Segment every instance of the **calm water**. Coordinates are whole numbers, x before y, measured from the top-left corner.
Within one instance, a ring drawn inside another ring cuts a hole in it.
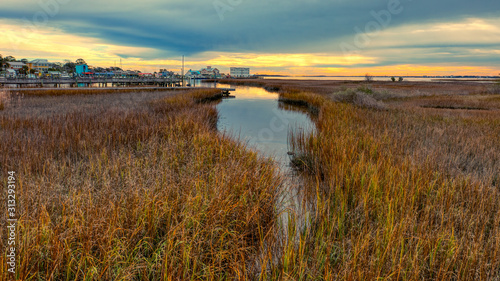
[[[271,157],[280,164],[281,168],[287,169],[289,162],[288,153],[288,134],[291,129],[295,131],[300,130],[313,131],[314,125],[305,111],[300,111],[300,109],[290,110],[284,108],[291,108],[279,104],[277,94],[269,92],[261,88],[238,86],[232,86],[220,84],[217,87],[229,87],[237,89],[231,93],[235,98],[224,99],[217,107],[219,114],[219,120],[218,127],[219,131],[234,136],[243,142],[247,143],[249,147],[256,150],[266,157]]]
[[[280,172],[284,180],[277,203],[277,209],[280,213],[280,220],[283,226],[281,234],[284,238],[289,235],[286,231],[289,224],[292,220],[297,228],[302,229],[308,226],[309,217],[313,214],[315,203],[308,200],[303,196],[302,181],[289,165],[290,161],[288,154],[288,135],[291,130],[295,132],[302,130],[306,132],[311,132],[316,129],[306,110],[296,107],[283,105],[278,102],[278,95],[257,87],[231,86],[237,90],[231,93],[235,98],[224,99],[217,107],[219,114],[218,128],[220,132],[231,135],[248,144],[249,148],[256,150],[264,157],[271,158],[280,166]],[[219,87],[229,87],[229,85],[219,84]]]
[[[404,81],[417,82],[449,82],[449,80],[460,82],[460,81],[464,82],[465,81],[473,83],[495,83],[495,81],[489,81],[493,78],[437,78],[415,77],[404,77]],[[347,77],[349,76],[341,77],[314,77],[292,76],[268,76],[263,79],[272,79],[295,80],[322,80],[355,81],[364,81],[366,77],[357,76]],[[391,77],[382,77],[374,76],[373,79],[375,81],[391,81]],[[396,75],[395,79],[399,78]]]

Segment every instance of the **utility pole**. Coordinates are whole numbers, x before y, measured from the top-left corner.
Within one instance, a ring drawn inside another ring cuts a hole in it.
[[[184,54],[182,57],[182,76],[181,74],[182,84],[181,84],[183,88],[184,86]]]

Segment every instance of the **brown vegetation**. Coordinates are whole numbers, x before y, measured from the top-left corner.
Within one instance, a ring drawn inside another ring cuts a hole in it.
[[[500,232],[500,174],[500,117],[490,112],[447,113],[445,117],[440,110],[407,107],[386,111],[377,111],[347,104],[329,102],[326,95],[321,103],[316,133],[312,135],[292,134],[291,143],[301,169],[310,180],[303,188],[316,195],[316,215],[311,227],[304,230],[297,245],[287,253],[292,259],[288,261],[286,273],[300,279],[309,276],[325,280],[375,280],[379,278],[402,280],[497,280],[500,276]],[[299,93],[296,98],[302,102],[309,101],[316,105],[321,97],[311,94]],[[288,99],[293,99],[293,94],[286,94]]]
[[[25,96],[40,96],[44,97],[49,96],[64,96],[87,95],[97,95],[123,93],[151,92],[173,91],[178,90],[185,90],[181,88],[171,88],[151,86],[142,86],[140,87],[125,87],[103,88],[92,88],[88,87],[74,88],[19,88],[10,90],[15,94]]]
[[[0,89],[0,111],[4,110],[5,108],[4,98],[5,99],[6,99],[8,95],[8,92],[6,90],[2,89]]]
[[[0,116],[2,183],[6,183],[6,171],[15,170],[18,177],[17,199],[20,204],[18,227],[18,257],[17,280],[135,280],[224,279],[231,276],[249,279],[260,270],[256,261],[260,255],[269,256],[263,245],[272,243],[276,216],[274,206],[276,190],[280,183],[272,163],[258,159],[255,153],[247,151],[244,146],[218,134],[213,128],[218,116],[214,105],[202,102],[220,94],[216,91],[196,91],[130,108],[110,108],[41,116],[14,116],[6,114]],[[0,274],[2,281],[8,278],[4,254],[0,258]],[[0,239],[0,249],[6,249],[6,239]],[[3,226],[2,238],[7,232]],[[3,203],[5,193],[0,194]]]
[[[143,93],[141,103],[135,100],[116,106],[110,98],[99,100],[96,94],[92,99],[108,106],[60,114],[30,114],[21,107],[47,102],[51,97],[31,97],[30,102],[15,104],[18,114],[9,105],[0,115],[2,173],[15,168],[22,183],[19,196],[23,205],[20,220],[20,263],[18,279],[125,280],[257,280],[497,280],[500,276],[500,103],[500,96],[491,91],[491,85],[460,83],[373,82],[368,86],[361,82],[266,80],[229,80],[224,82],[255,85],[279,92],[282,103],[301,105],[313,114],[317,130],[310,134],[291,132],[290,139],[292,161],[303,176],[302,193],[313,216],[304,224],[297,224],[298,215],[288,212],[286,228],[280,228],[281,213],[276,204],[282,182],[271,162],[260,159],[242,145],[216,133],[217,112],[214,106],[206,103],[218,94],[209,91],[184,93],[160,100]],[[1,259],[0,276],[5,277],[5,260]],[[70,103],[69,97],[53,97],[64,101]],[[86,96],[78,96],[77,101],[88,101]]]
[[[361,81],[318,80],[294,80],[272,79],[223,79],[218,82],[236,85],[258,86],[278,91],[298,90],[320,94],[329,94],[350,89],[356,89],[368,85],[373,91],[388,94],[387,98],[400,98],[422,96],[460,95],[483,94],[492,94],[493,89],[497,88],[496,84],[488,83],[458,82],[414,82],[408,81],[395,83],[390,81],[375,81],[368,83]]]

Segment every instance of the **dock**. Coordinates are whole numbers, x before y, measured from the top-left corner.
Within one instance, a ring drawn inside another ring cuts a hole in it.
[[[216,88],[222,90],[222,95],[225,97],[229,97],[230,93],[231,92],[236,90],[233,88]]]
[[[177,78],[170,77],[164,78],[120,78],[116,77],[108,78],[86,77],[79,77],[75,78],[54,78],[32,79],[15,79],[17,78],[0,79],[0,88],[4,87],[9,90],[15,92],[20,90],[25,91],[37,91],[49,89],[54,90],[65,90],[69,89],[76,90],[87,90],[91,89],[100,90],[121,90],[125,89],[132,90],[181,90],[204,89],[217,89],[221,91],[223,97],[230,97],[230,92],[235,91],[235,88],[224,88],[200,86],[199,87],[187,86],[182,86],[182,80]]]
[[[27,87],[53,87],[58,88],[64,85],[71,87],[90,87],[95,84],[99,87],[106,87],[110,84],[113,86],[147,86],[172,87],[181,86],[181,79],[172,77],[156,78],[140,78],[132,77],[134,78],[111,77],[77,77],[75,78],[42,78],[30,79],[26,78],[22,79],[14,78],[6,78],[0,79],[0,86],[15,85],[20,88]]]
[[[236,91],[234,88],[224,88],[202,87],[175,87],[153,86],[133,86],[125,87],[88,87],[66,88],[50,88],[46,87],[42,88],[41,87],[33,88],[3,88],[8,90],[10,92],[15,93],[19,91],[24,91],[22,92],[31,91],[35,92],[38,91],[43,91],[47,90],[56,91],[62,91],[71,89],[73,91],[87,91],[89,90],[94,91],[113,90],[118,93],[122,90],[135,90],[139,91],[143,90],[152,91],[175,91],[207,89],[215,89],[220,90],[223,97],[233,97],[235,96],[230,96],[230,92]]]

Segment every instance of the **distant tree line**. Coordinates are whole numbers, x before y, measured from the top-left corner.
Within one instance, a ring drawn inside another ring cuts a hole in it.
[[[365,81],[368,82],[372,82],[373,80],[373,76],[371,74],[367,73],[366,75],[365,73]],[[405,79],[403,77],[399,77],[398,80],[400,82],[401,82]],[[391,79],[394,83],[396,80],[396,79],[393,75],[393,77],[391,77]]]

